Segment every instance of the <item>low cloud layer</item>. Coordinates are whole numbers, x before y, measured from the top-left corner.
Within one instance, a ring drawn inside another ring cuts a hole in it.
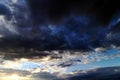
[[[25,80],[27,79],[32,80],[36,79],[34,80],[40,80],[38,79],[45,80],[49,80],[47,79],[54,80],[74,80],[72,79],[76,80],[80,79],[91,80],[97,80],[95,79],[99,80],[103,80],[107,79],[112,80],[116,79],[114,80],[119,80],[120,76],[119,78],[120,72],[120,67],[111,67],[109,68],[103,68],[95,69],[88,71],[84,72],[86,73],[81,73],[81,71],[75,74],[68,75],[64,75],[57,77],[53,74],[47,73],[46,72],[40,73],[33,73],[33,74],[29,72],[25,71],[16,70],[8,69],[0,70],[1,74],[0,72],[0,75],[2,75],[0,78],[0,79],[4,80],[8,80],[8,78],[11,79],[16,79]],[[94,77],[95,76],[97,77]]]

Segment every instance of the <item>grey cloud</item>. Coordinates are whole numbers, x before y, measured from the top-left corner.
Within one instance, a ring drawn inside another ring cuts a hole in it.
[[[119,80],[120,78],[119,74],[120,76],[120,67],[106,67],[108,68],[103,68],[95,69],[88,71],[85,73],[80,73],[79,74],[79,70],[78,73],[77,73],[73,75],[69,75],[69,77],[64,80],[79,80],[77,79],[82,80]]]

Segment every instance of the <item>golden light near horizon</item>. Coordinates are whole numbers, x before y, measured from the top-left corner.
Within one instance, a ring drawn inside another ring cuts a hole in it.
[[[0,80],[37,80],[33,78],[32,79],[31,75],[26,76],[26,78],[24,75],[24,77],[17,74],[12,74],[8,75],[10,74],[5,75],[7,74],[3,74],[1,75],[0,73]]]
[[[6,76],[6,80],[20,80],[20,76],[16,74],[13,74],[9,76]]]

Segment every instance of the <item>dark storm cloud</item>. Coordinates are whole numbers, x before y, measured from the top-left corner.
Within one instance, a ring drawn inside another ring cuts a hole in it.
[[[0,3],[0,15],[2,15],[6,16],[7,19],[11,19],[12,15],[12,14],[9,8],[6,6]]]
[[[10,11],[5,5],[1,4],[0,3],[0,8],[1,12],[0,10],[0,15],[1,15],[12,13]]]
[[[3,32],[8,34],[8,36],[2,37],[0,40],[1,46],[0,44],[1,51],[8,49],[8,51],[17,52],[23,51],[24,52],[30,51],[31,47],[32,48],[36,50],[48,50],[69,49],[76,49],[85,51],[88,50],[94,50],[94,48],[99,47],[108,47],[115,42],[115,44],[120,44],[117,36],[116,40],[112,39],[114,38],[108,39],[108,35],[110,32],[113,36],[115,31],[119,32],[119,17],[120,19],[119,10],[120,10],[119,3],[117,0],[112,1],[108,0],[91,0],[93,1],[87,0],[72,0],[68,1],[62,0],[24,0],[22,1],[17,1],[17,3],[13,4],[12,3],[13,15],[15,20],[16,21],[11,23],[13,27],[8,30],[3,31]],[[17,32],[20,34],[13,36],[9,35],[9,33],[15,34]],[[5,11],[7,10],[7,6],[4,5],[2,8],[5,7]],[[3,26],[11,26],[9,25],[0,25]],[[12,31],[12,28],[16,28],[14,29]],[[10,50],[13,49],[15,50]]]
[[[117,0],[113,1],[105,0],[95,0],[91,1],[87,0],[72,0],[68,1],[62,0],[40,0],[42,1],[34,0],[27,0],[29,8],[30,8],[31,14],[33,21],[33,33],[35,29],[35,32],[39,33],[43,36],[38,36],[35,38],[41,38],[39,43],[36,43],[41,45],[43,50],[50,49],[50,50],[53,49],[87,49],[87,50],[92,49],[95,47],[104,46],[104,47],[108,46],[112,44],[111,41],[107,40],[106,39],[107,34],[112,31],[115,30],[115,31],[117,30],[112,28],[116,28],[117,25],[116,24],[112,25],[108,25],[114,22],[116,23],[120,16],[119,17],[119,12],[120,8],[119,7],[119,3]],[[118,15],[116,20],[114,16],[114,15]],[[39,26],[39,28],[38,25],[44,25],[44,27]],[[33,44],[31,45],[35,44],[32,39]],[[37,42],[36,39],[35,42]],[[43,45],[41,43],[42,41]],[[114,21],[111,20],[113,19]],[[52,44],[52,49],[51,47]]]
[[[62,20],[66,17],[68,17],[72,14],[74,15],[78,15],[85,14],[91,16],[97,20],[99,24],[100,23],[104,23],[107,24],[115,12],[116,14],[117,10],[118,12],[120,8],[119,6],[119,2],[116,0],[112,1],[108,0],[91,0],[93,1],[87,0],[68,0],[70,1],[62,0],[39,0],[41,1],[35,0],[27,0],[29,5],[32,12],[33,19],[34,19],[36,24],[38,23],[42,23],[43,21],[43,23],[47,22],[47,21],[56,23],[58,20],[58,22]]]

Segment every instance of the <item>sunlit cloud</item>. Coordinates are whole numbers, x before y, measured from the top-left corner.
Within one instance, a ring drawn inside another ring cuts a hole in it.
[[[25,58],[21,58],[20,61],[21,62],[28,62],[29,60]]]
[[[22,66],[19,62],[11,61],[4,61],[3,63],[3,67],[6,68],[16,69],[20,69],[21,65]]]

